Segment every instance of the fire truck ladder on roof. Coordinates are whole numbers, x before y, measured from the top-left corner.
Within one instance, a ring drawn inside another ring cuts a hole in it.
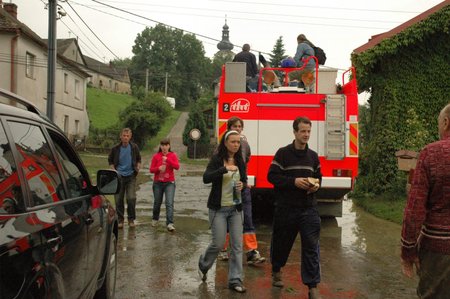
[[[327,159],[332,160],[342,160],[345,156],[345,123],[346,119],[345,108],[345,102],[346,98],[345,95],[337,95],[327,95],[325,102],[326,110],[325,132],[326,132],[325,139],[325,155]]]

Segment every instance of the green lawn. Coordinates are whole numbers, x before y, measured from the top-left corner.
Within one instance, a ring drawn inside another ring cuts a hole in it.
[[[362,208],[366,211],[375,216],[398,224],[402,224],[403,217],[403,213],[406,202],[406,198],[395,198],[394,195],[385,195],[383,196],[363,196],[351,197],[354,203]]]
[[[105,91],[100,89],[92,88],[87,88],[87,108],[91,125],[96,128],[101,129],[107,128],[116,123],[118,119],[119,112],[136,100],[137,99],[129,95],[113,93]]]

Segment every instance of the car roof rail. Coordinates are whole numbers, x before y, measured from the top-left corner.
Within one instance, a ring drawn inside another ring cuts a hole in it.
[[[36,114],[47,119],[48,121],[48,117],[33,104],[20,96],[16,94],[1,88],[0,89],[0,96],[5,97],[9,100],[9,103],[4,102],[1,97],[0,98],[0,103],[11,105]],[[17,104],[21,104],[18,107]]]

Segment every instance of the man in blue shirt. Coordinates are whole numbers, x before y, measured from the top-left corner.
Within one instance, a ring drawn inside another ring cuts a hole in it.
[[[126,193],[127,205],[127,213],[129,226],[134,228],[135,224],[134,221],[136,218],[135,208],[136,204],[136,177],[139,171],[141,164],[141,158],[138,146],[134,143],[130,141],[132,136],[132,131],[128,128],[123,128],[120,137],[121,142],[112,148],[108,157],[108,161],[111,168],[115,170],[119,173],[121,182],[121,188],[119,193],[115,195],[116,208],[118,213],[119,223],[118,227],[122,229],[124,221],[124,198]]]

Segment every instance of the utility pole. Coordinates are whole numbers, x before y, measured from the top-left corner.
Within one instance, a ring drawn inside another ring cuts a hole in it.
[[[168,72],[166,72],[165,77],[165,96],[167,99],[167,93],[168,79]]]
[[[49,0],[48,3],[49,12],[48,25],[48,61],[47,96],[47,115],[50,120],[54,121],[54,114],[55,92],[55,84],[56,62],[56,31],[57,9],[57,0]]]
[[[148,84],[149,70],[150,69],[146,68],[145,84],[145,93],[147,96],[148,92]]]

